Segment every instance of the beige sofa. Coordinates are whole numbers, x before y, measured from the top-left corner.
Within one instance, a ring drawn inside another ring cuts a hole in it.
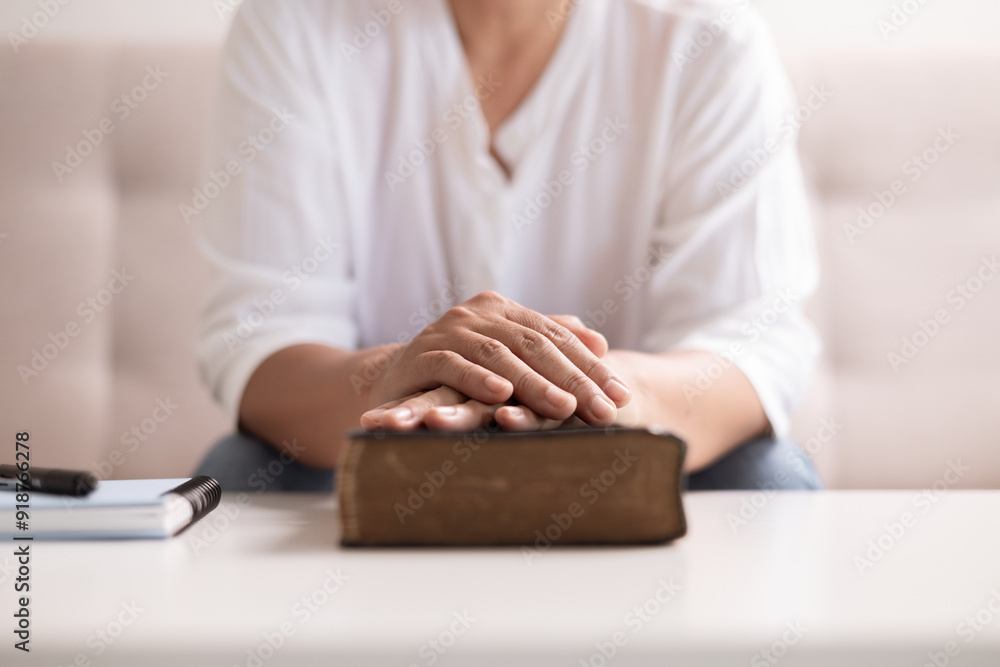
[[[0,49],[0,365],[0,438],[9,448],[0,459],[12,458],[14,431],[30,430],[34,463],[91,468],[104,477],[174,476],[189,473],[209,445],[231,427],[199,383],[192,348],[206,275],[196,250],[193,229],[177,210],[206,176],[202,160],[219,40],[97,43],[41,38],[19,50]],[[823,284],[810,310],[825,338],[826,352],[811,393],[794,429],[834,487],[920,487],[956,483],[960,487],[1000,486],[1000,279],[985,281],[1000,247],[1000,53],[997,49],[839,52],[799,48],[785,53],[789,71],[803,101],[823,86],[832,97],[803,110],[802,149],[823,263]],[[959,464],[963,474],[945,473]]]

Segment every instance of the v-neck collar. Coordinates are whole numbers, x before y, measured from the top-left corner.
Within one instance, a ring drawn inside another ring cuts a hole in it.
[[[532,148],[540,145],[539,137],[563,116],[581,79],[590,68],[599,45],[609,4],[609,0],[584,0],[573,5],[566,17],[553,16],[552,20],[565,20],[566,24],[553,54],[539,78],[522,101],[495,130],[492,138],[493,148],[511,169],[510,179],[491,154],[489,127],[480,107],[471,113],[467,121],[474,133],[476,160],[495,173],[503,184],[517,181],[523,164],[529,159]],[[480,82],[473,81],[470,67],[448,0],[430,0],[419,5],[423,11],[420,20],[420,39],[434,86],[446,109],[474,95]]]

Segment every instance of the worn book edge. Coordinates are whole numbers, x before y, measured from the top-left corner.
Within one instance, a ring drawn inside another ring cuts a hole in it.
[[[457,546],[452,542],[414,542],[408,541],[392,542],[361,540],[357,487],[357,470],[363,457],[367,452],[367,442],[383,440],[387,434],[379,431],[356,431],[349,434],[350,440],[341,470],[341,480],[339,484],[341,531],[341,545],[349,547],[385,546],[433,547],[438,546]],[[683,464],[687,451],[686,442],[675,434],[659,426],[654,425],[645,427],[626,427],[612,426],[603,430],[607,434],[626,432],[639,432],[662,437],[679,448],[679,460],[675,490],[677,507],[679,511],[677,530],[662,538],[655,537],[630,541],[634,544],[659,544],[671,542],[686,535],[688,531],[687,520],[683,505],[683,493],[686,486],[683,482]],[[512,432],[502,431],[503,437],[512,439],[538,437],[538,432]],[[392,437],[415,438],[426,437],[428,432],[416,431],[392,432]],[[594,434],[595,429],[573,427],[565,429],[557,429],[563,436],[575,433]],[[610,543],[603,540],[586,540],[569,543],[580,545],[602,545]],[[508,543],[487,544],[483,543],[458,544],[458,546],[474,547],[479,546],[509,546]],[[451,433],[447,435],[463,435]]]
[[[347,451],[338,480],[338,498],[342,522],[342,541],[357,541],[360,537],[360,531],[356,501],[357,497],[356,488],[356,471],[365,448],[364,440],[352,439],[348,446]]]

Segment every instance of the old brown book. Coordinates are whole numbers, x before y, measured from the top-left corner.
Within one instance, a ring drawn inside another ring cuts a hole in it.
[[[342,541],[346,545],[533,545],[546,548],[553,544],[666,542],[686,534],[681,492],[681,474],[686,445],[673,435],[648,429],[582,429],[523,433],[481,431],[461,434],[424,431],[353,433],[338,478]]]

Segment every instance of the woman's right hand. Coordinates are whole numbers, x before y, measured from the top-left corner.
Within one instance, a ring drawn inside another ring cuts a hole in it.
[[[632,395],[623,381],[600,358],[608,351],[605,339],[573,316],[547,317],[492,292],[484,292],[453,308],[402,347],[375,382],[372,395],[379,406],[443,387],[485,406],[498,406],[513,398],[526,409],[521,418],[561,422],[575,415],[588,425],[605,426],[615,422],[618,408],[627,405]],[[382,413],[376,427],[403,429],[420,427],[422,421],[413,410],[407,419],[404,411],[387,420],[388,410]],[[513,420],[518,413],[515,406],[510,406],[509,417]],[[372,424],[370,410],[364,423]]]

